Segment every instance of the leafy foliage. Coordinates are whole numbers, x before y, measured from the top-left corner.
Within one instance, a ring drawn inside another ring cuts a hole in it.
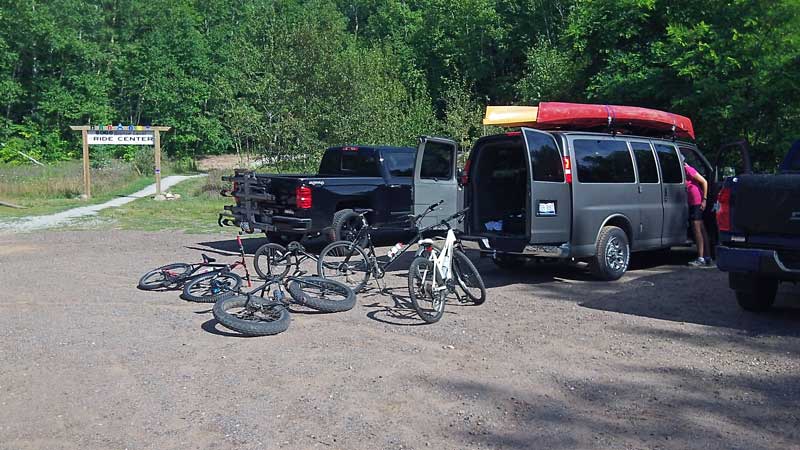
[[[87,123],[153,123],[175,127],[163,140],[166,151],[174,158],[229,152],[265,155],[270,166],[312,169],[325,146],[351,143],[410,145],[419,134],[447,134],[467,146],[481,134],[480,118],[484,104],[528,104],[550,100],[630,104],[670,110],[693,118],[701,146],[711,151],[721,143],[745,137],[753,144],[758,162],[765,167],[773,165],[800,128],[800,5],[794,0],[518,0],[338,0],[332,3],[318,0],[4,0],[0,12],[0,162],[27,162],[20,152],[49,161],[72,159],[79,153],[78,137],[67,125]],[[135,150],[113,150],[131,160]]]

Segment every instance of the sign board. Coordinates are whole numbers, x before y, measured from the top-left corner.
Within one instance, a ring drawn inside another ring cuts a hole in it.
[[[89,131],[87,135],[88,143],[90,145],[155,145],[155,138],[153,133],[126,133],[122,134],[116,133],[106,133]]]

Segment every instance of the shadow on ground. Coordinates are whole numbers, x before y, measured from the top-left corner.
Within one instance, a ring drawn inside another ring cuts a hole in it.
[[[559,389],[546,389],[536,386],[528,390],[515,389],[497,382],[444,378],[428,380],[434,395],[444,395],[451,403],[472,405],[459,411],[447,411],[441,416],[454,417],[442,434],[460,433],[464,442],[479,442],[490,448],[513,449],[629,448],[734,449],[787,448],[797,442],[799,420],[795,405],[800,398],[800,376],[782,374],[767,379],[745,375],[725,375],[674,366],[656,368],[621,364],[616,371],[630,374],[624,379],[609,381],[562,378],[557,381]]]

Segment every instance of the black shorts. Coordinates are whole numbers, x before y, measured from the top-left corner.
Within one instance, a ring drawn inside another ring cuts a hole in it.
[[[694,221],[703,220],[703,212],[700,205],[690,205],[689,208],[689,219],[690,221]]]

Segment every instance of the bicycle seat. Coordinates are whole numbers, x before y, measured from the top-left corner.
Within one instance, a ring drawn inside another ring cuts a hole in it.
[[[203,262],[206,263],[212,263],[216,261],[216,259],[208,256],[206,254],[202,254]]]
[[[420,245],[433,245],[434,243],[433,239],[427,238],[423,239],[422,239],[417,243]]]
[[[363,217],[365,215],[373,212],[375,210],[371,209],[364,209],[362,210],[357,211],[357,212],[358,215]]]

